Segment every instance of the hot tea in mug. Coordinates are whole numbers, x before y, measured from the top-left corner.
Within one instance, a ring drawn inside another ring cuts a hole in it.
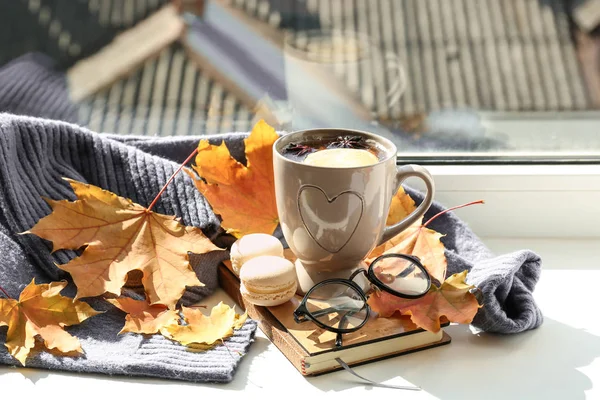
[[[363,260],[375,247],[408,227],[424,214],[433,201],[434,189],[433,179],[425,168],[417,165],[396,166],[396,146],[388,139],[367,132],[343,129],[312,129],[292,133],[281,137],[273,144],[276,200],[281,228],[289,247],[297,257],[296,266],[300,293],[304,293],[320,281],[333,278],[348,278],[354,270],[363,266]],[[416,210],[403,220],[391,226],[385,224],[392,198],[404,180],[410,177],[417,177],[423,180],[427,188],[425,198]]]
[[[375,164],[383,160],[389,156],[386,152],[384,148],[375,141],[361,136],[339,136],[337,137],[325,136],[313,140],[296,143],[291,143],[283,149],[282,155],[291,160],[315,166],[336,168],[353,167],[357,167]]]

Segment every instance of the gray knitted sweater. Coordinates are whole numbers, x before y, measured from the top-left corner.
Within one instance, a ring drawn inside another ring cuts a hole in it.
[[[51,210],[41,196],[55,199],[75,199],[73,193],[62,178],[66,177],[100,186],[143,205],[148,205],[175,169],[196,146],[200,138],[154,138],[97,134],[74,124],[0,113],[0,284],[14,298],[34,276],[38,283],[69,278],[68,274],[56,267],[75,256],[70,250],[50,254],[50,244],[32,235],[16,235],[30,228]],[[160,377],[205,382],[226,382],[231,380],[238,363],[252,341],[256,326],[255,321],[249,321],[227,341],[227,347],[219,346],[207,352],[193,352],[158,335],[149,337],[133,334],[117,335],[124,322],[124,313],[98,299],[90,299],[93,308],[107,311],[67,330],[81,340],[85,356],[77,358],[59,357],[41,351],[28,360],[29,367]],[[538,327],[543,320],[532,294],[540,274],[542,260],[533,252],[525,250],[495,257],[467,226],[451,212],[431,223],[431,228],[443,233],[449,274],[469,269],[468,280],[482,290],[484,304],[472,324],[487,332],[514,333]],[[51,78],[39,83],[37,91],[47,90],[47,104],[41,103],[28,84],[18,72],[24,69],[13,66],[0,71],[0,111],[36,113],[66,120],[74,118],[74,108],[57,101],[64,82],[62,76],[35,70],[32,76]],[[219,228],[219,221],[186,174],[179,174],[158,202],[155,211],[180,216],[184,224],[200,227],[206,235],[217,242],[224,239]],[[182,299],[184,303],[196,302],[217,287],[217,264],[227,256],[223,251],[207,255],[191,257],[191,263],[205,287],[188,290]],[[234,156],[243,161],[243,133],[209,138],[216,142],[224,138]],[[16,361],[0,345],[0,363],[16,365]],[[437,202],[431,207],[426,218],[443,209]],[[422,198],[420,193],[406,189],[418,202]],[[0,344],[5,342],[6,329],[0,329]],[[72,295],[75,289],[70,285],[65,294]]]
[[[61,177],[68,177],[102,187],[147,206],[178,165],[176,163],[67,123],[4,114],[0,114],[0,255],[0,284],[12,297],[17,298],[21,290],[34,277],[38,283],[64,279],[69,280],[69,275],[55,266],[66,262],[76,255],[70,251],[61,251],[51,254],[49,243],[33,235],[16,235],[26,230],[51,211],[41,196],[56,199],[76,199]],[[67,330],[80,339],[85,356],[76,358],[58,357],[42,351],[28,360],[27,366],[114,374],[141,375],[198,381],[226,382],[231,380],[238,363],[252,341],[256,326],[255,321],[248,321],[226,344],[205,352],[193,352],[158,335],[150,337],[132,334],[117,335],[124,323],[124,314],[100,299],[91,299],[90,303],[95,309],[108,311]],[[184,224],[201,227],[208,237],[216,239],[219,222],[186,174],[179,174],[163,195],[156,208],[157,212],[180,216]],[[217,265],[227,256],[227,252],[215,252],[200,256],[191,256],[191,263],[205,287],[189,289],[182,298],[185,304],[196,302],[217,287]],[[0,364],[18,364],[0,345]],[[0,343],[5,343],[6,329],[1,329]],[[190,140],[186,152],[191,152],[196,144]],[[64,294],[73,296],[74,288],[69,286]],[[169,147],[168,139],[158,147]]]

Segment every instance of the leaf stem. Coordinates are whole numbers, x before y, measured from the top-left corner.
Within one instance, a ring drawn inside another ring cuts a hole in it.
[[[0,291],[9,299],[11,298],[9,294],[0,286]]]
[[[434,220],[440,216],[450,211],[477,204],[484,204],[484,200],[479,200],[456,206],[452,207],[442,211],[430,218],[426,223],[422,225],[422,227],[426,227],[428,225]]]
[[[147,210],[148,212],[152,210],[152,209],[155,205],[160,197],[175,177],[183,168],[190,160],[192,158],[197,154],[198,150],[197,146],[196,148],[186,159],[172,175],[148,207]]]
[[[230,356],[235,360],[235,356],[234,358],[233,355],[231,351],[223,339],[224,338],[220,338],[220,340],[222,344],[227,350]],[[241,352],[237,351],[236,352],[240,357],[244,355]]]

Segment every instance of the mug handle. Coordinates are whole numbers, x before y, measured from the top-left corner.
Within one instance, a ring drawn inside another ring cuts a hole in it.
[[[432,177],[428,170],[419,165],[413,164],[410,164],[398,167],[397,166],[395,191],[392,193],[396,194],[403,181],[410,177],[416,177],[422,179],[426,186],[426,192],[424,200],[421,203],[414,211],[405,218],[394,225],[386,226],[384,229],[383,234],[378,244],[379,245],[390,239],[406,229],[421,217],[422,217],[432,204],[435,192],[435,185]]]

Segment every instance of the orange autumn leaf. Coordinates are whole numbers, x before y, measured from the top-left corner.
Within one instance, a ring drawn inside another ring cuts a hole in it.
[[[125,297],[114,299],[105,299],[110,303],[121,310],[127,313],[124,326],[119,334],[129,332],[143,334],[152,334],[157,333],[165,326],[176,324],[179,320],[179,315],[177,311],[169,309],[165,306],[160,304],[151,305],[145,300],[137,300]]]
[[[99,313],[86,303],[59,295],[66,286],[67,282],[55,282],[37,285],[33,279],[30,284],[23,289],[18,300],[0,298],[0,326],[9,325],[5,345],[11,354],[24,366],[31,349],[36,345],[36,336],[41,338],[45,347],[63,354],[83,353],[79,340],[62,329],[66,326],[76,325]]]
[[[441,282],[445,279],[447,265],[447,261],[444,253],[445,249],[443,244],[440,240],[443,235],[426,227],[427,223],[422,226],[422,218],[408,228],[384,243],[377,247],[368,255],[367,260],[369,262],[380,255],[390,253],[399,253],[417,256],[430,274],[434,278]],[[389,225],[398,222],[403,219],[416,209],[415,204],[411,197],[401,187],[393,198],[386,223]]]
[[[188,172],[195,180],[196,185],[200,192],[205,196],[215,212],[221,216],[223,228],[238,238],[248,233],[263,233],[272,234],[279,223],[275,197],[272,146],[278,137],[274,129],[261,120],[254,127],[251,133],[245,141],[246,166],[232,158],[224,142],[217,146],[209,144],[206,140],[200,141],[196,158],[196,165],[192,167],[202,179],[198,179]]]
[[[382,317],[391,317],[397,310],[402,314],[411,315],[411,320],[418,326],[432,332],[438,332],[440,328],[440,318],[444,316],[451,322],[462,323],[466,324],[471,323],[480,306],[474,294],[469,291],[475,287],[465,282],[467,271],[450,276],[438,289],[434,284],[426,295],[417,299],[405,299],[383,292],[378,292],[369,298],[369,304],[373,311],[377,312]]]
[[[243,325],[247,318],[247,314],[239,315],[234,311],[236,310],[221,302],[212,308],[210,316],[206,316],[199,310],[191,308],[182,307],[182,313],[185,319],[186,325],[173,325],[167,326],[160,331],[163,335],[184,345],[196,344],[197,345],[212,345],[216,342],[233,334],[234,329],[238,329]]]
[[[440,239],[443,235],[417,222],[405,230],[371,252],[368,257],[368,261],[372,261],[376,257],[382,254],[393,253],[407,254],[417,256],[430,275],[441,283],[445,278],[447,266],[447,261],[445,255],[445,248]]]
[[[57,201],[47,200],[53,210],[51,214],[41,219],[35,226],[25,233],[31,233],[53,242],[53,249],[78,249],[84,247],[83,253],[69,262],[58,267],[70,273],[78,289],[76,298],[96,296],[108,293],[119,295],[130,271],[137,270],[142,272],[142,283],[152,304],[163,304],[173,309],[185,290],[186,286],[203,286],[190,266],[188,252],[200,254],[219,249],[198,228],[181,225],[175,217],[155,213],[132,201],[95,186],[68,180],[78,198],[73,202],[66,200]]]

